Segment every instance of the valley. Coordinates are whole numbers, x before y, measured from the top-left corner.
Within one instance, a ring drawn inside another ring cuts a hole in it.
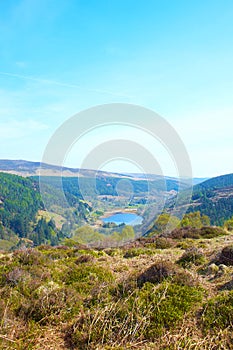
[[[14,168],[11,162],[11,169],[0,173],[0,316],[2,321],[0,325],[0,348],[11,350],[25,348],[50,350],[80,349],[93,350],[138,349],[142,350],[179,349],[191,349],[189,344],[198,349],[231,349],[233,314],[232,310],[233,238],[233,175],[227,175],[205,181],[194,186],[190,203],[186,203],[188,189],[182,186],[180,204],[176,205],[178,179],[163,179],[152,176],[147,182],[139,176],[126,178],[118,174],[103,174],[83,176],[80,184],[75,176],[64,177],[51,176],[24,176],[31,172],[24,167],[20,176],[18,165]],[[134,225],[132,221],[128,221],[129,216],[143,219]],[[180,212],[185,205],[187,212],[180,218]],[[122,185],[119,191],[118,182]]]
[[[158,216],[166,212],[170,215],[176,217],[177,223],[180,219],[180,213],[185,207],[186,213],[198,212],[209,217],[211,225],[224,225],[224,222],[232,217],[233,209],[233,178],[231,174],[200,182],[196,179],[197,184],[193,187],[191,202],[186,201],[187,185],[179,179],[152,175],[146,177],[142,174],[122,174],[66,168],[61,170],[63,174],[69,171],[69,176],[58,177],[59,167],[42,164],[42,169],[46,169],[48,175],[38,176],[40,169],[40,164],[35,162],[0,160],[0,166],[1,206],[0,210],[2,230],[0,246],[9,249],[24,244],[31,246],[41,244],[50,244],[55,245],[62,241],[76,237],[78,230],[85,226],[87,231],[89,226],[92,231],[88,234],[93,236],[93,244],[95,244],[95,236],[100,245],[112,239],[112,245],[119,244],[120,236],[124,226],[130,225],[129,214],[133,214],[142,219],[133,224],[133,234],[135,238],[146,235],[150,232]],[[178,189],[181,195],[179,205],[174,206]],[[118,222],[114,222],[114,215],[121,213],[123,218]],[[82,242],[85,243],[85,234],[82,238]],[[112,221],[106,218],[113,217]],[[19,174],[13,176],[12,172]],[[12,217],[12,211],[16,211]]]

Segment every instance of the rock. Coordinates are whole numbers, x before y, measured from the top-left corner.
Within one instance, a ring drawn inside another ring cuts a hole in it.
[[[219,266],[218,266],[214,263],[212,263],[212,264],[208,266],[207,273],[211,275],[217,274],[219,271]]]

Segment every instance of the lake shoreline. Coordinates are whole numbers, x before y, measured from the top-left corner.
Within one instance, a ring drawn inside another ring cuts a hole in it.
[[[139,216],[136,212],[131,210],[132,211],[120,211],[116,212],[113,214],[102,219],[103,223],[106,224],[114,223],[115,224],[118,226],[122,224],[134,226],[136,225],[140,225],[142,223],[143,219],[143,217]]]
[[[131,214],[129,213],[135,214],[137,213],[137,209],[135,208],[124,209],[118,208],[120,209],[113,209],[115,210],[105,212],[104,215],[98,218],[101,220],[105,219],[111,216],[118,214]]]

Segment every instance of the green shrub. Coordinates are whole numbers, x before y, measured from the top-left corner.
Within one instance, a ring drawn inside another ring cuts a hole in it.
[[[65,288],[60,286],[53,282],[48,282],[47,284],[43,284],[32,293],[29,298],[25,298],[21,300],[21,302],[16,311],[16,314],[27,321],[29,320],[33,320],[36,322],[40,322],[41,325],[49,323],[60,322],[62,318],[64,319],[73,315],[75,309],[76,314],[79,311],[81,303],[77,293],[70,288]]]
[[[106,253],[102,250],[86,249],[87,250],[81,249],[83,250],[78,249],[80,250],[75,250],[75,256],[86,255],[91,255],[91,256],[96,258],[104,256],[106,256]]]
[[[206,226],[208,227],[202,227],[200,230],[200,234],[202,238],[204,238],[208,239],[224,235],[226,235],[226,233],[222,228],[218,227],[210,227]]]
[[[25,249],[23,250],[19,250],[14,252],[13,256],[13,260],[19,264],[22,265],[36,265],[45,264],[46,262],[46,258],[44,254],[35,249]]]
[[[72,285],[76,290],[78,292],[86,296],[89,294],[92,289],[97,287],[98,285],[107,284],[113,281],[113,275],[109,269],[98,266],[89,265],[85,265],[81,264],[82,265],[71,265],[63,277],[63,281],[68,285]]]
[[[140,290],[136,290],[128,297],[95,310],[89,310],[82,312],[80,316],[72,326],[67,329],[67,334],[66,338],[69,342],[70,347],[76,347],[82,349],[94,349],[103,344],[123,346],[127,343],[146,340],[148,341],[157,339],[163,332],[172,328],[181,321],[185,313],[189,312],[196,303],[202,300],[202,292],[196,288],[192,287],[164,283],[158,287],[150,283],[146,283]]]
[[[108,248],[103,251],[108,255],[112,257],[116,256],[120,256],[121,258],[122,254],[122,250],[118,248]]]
[[[69,249],[69,248],[65,246],[62,246],[58,247],[43,247],[43,249],[40,247],[36,248],[51,260],[64,259],[66,258],[75,256],[74,249]]]
[[[192,266],[193,265],[198,266],[204,264],[206,261],[204,254],[198,248],[192,247],[194,248],[187,249],[181,257],[177,262],[179,265],[185,268],[188,268]]]
[[[156,249],[168,249],[174,246],[174,243],[172,239],[163,237],[157,237],[154,242],[155,242]]]
[[[123,256],[125,258],[131,258],[136,257],[142,255],[153,255],[156,253],[152,250],[147,248],[130,248],[132,249],[127,249]]]
[[[219,295],[211,299],[204,305],[203,310],[201,317],[201,321],[203,326],[206,331],[213,330],[218,331],[226,328],[233,325],[233,291],[231,291],[226,294]]]

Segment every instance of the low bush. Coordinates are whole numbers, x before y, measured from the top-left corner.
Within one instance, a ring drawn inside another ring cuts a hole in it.
[[[188,227],[177,228],[172,231],[169,236],[171,238],[176,239],[189,238],[193,239],[197,239],[201,237],[200,234],[200,230],[197,228],[186,226]]]
[[[202,251],[197,248],[193,247],[194,248],[187,249],[177,262],[179,265],[185,268],[189,268],[193,265],[198,266],[204,264],[206,261],[205,255],[202,252]]]
[[[168,249],[174,246],[174,243],[172,239],[163,237],[157,237],[154,242],[155,244],[156,249]]]
[[[202,238],[204,238],[208,239],[224,235],[226,235],[226,233],[222,228],[218,227],[210,227],[206,226],[208,227],[202,227],[200,230],[200,234]]]
[[[155,263],[147,269],[137,277],[137,283],[139,287],[142,287],[144,283],[148,282],[153,283],[160,283],[165,280],[168,279],[175,283],[180,285],[195,286],[197,285],[197,283],[194,279],[191,274],[185,271],[184,269],[180,268],[176,265],[169,261],[165,261],[163,260]]]
[[[20,283],[21,282],[25,279],[27,274],[26,273],[25,271],[18,267],[15,268],[4,275],[6,285],[7,284],[8,284],[13,287]]]
[[[233,266],[233,245],[231,245],[223,248],[218,258],[216,263],[221,264],[223,264],[229,266]]]
[[[227,234],[226,233],[222,228],[218,227],[204,226],[200,228],[196,228],[188,226],[185,227],[177,228],[171,232],[169,236],[174,239],[181,239],[186,238],[197,239],[201,238],[208,239],[216,237],[223,235]]]
[[[154,250],[153,250],[146,248],[130,248],[132,249],[127,249],[124,253],[123,257],[126,258],[131,258],[136,257],[142,255],[153,255],[155,254]]]
[[[132,342],[142,342],[146,339],[147,341],[154,340],[160,336],[163,332],[173,327],[181,321],[185,313],[190,311],[194,305],[202,300],[202,292],[196,288],[168,283],[164,283],[158,287],[150,283],[146,283],[140,290],[136,290],[128,297],[95,310],[90,310],[80,314],[79,318],[67,330],[66,339],[70,347],[76,347],[84,350],[91,349],[95,349],[106,344],[114,348],[116,344],[125,348],[124,344]]]
[[[86,254],[82,255],[76,259],[75,263],[78,264],[86,263],[91,262],[95,259],[94,258],[92,255],[91,255]]]
[[[76,293],[72,289],[68,288],[61,287],[53,282],[49,282],[48,284],[42,285],[36,290],[32,294],[29,298],[25,298],[21,300],[20,304],[16,310],[16,314],[22,318],[26,320],[33,320],[36,322],[40,322],[41,326],[52,322],[53,323],[61,322],[61,320],[70,317],[74,312],[76,313],[79,311],[81,303]]]
[[[158,283],[162,282],[166,278],[174,276],[177,270],[177,267],[172,263],[168,261],[163,261],[163,260],[155,263],[138,276],[137,281],[138,285],[141,286],[145,283],[147,282],[154,283]]]
[[[62,275],[62,279],[65,284],[73,286],[77,292],[83,295],[88,296],[92,289],[97,287],[99,285],[108,284],[114,280],[113,276],[110,270],[99,266],[95,266],[86,264],[86,265],[82,264],[78,265],[74,264],[69,266],[68,269],[64,275]]]
[[[226,294],[219,295],[211,299],[204,305],[203,310],[201,317],[201,322],[203,327],[205,331],[213,331],[211,330],[217,331],[225,329],[228,327],[232,328],[233,322],[233,291],[231,291]]]
[[[19,264],[22,265],[36,265],[45,264],[47,259],[46,258],[44,254],[43,254],[39,251],[35,249],[22,249],[24,250],[19,250],[14,252],[13,256],[13,260]]]

